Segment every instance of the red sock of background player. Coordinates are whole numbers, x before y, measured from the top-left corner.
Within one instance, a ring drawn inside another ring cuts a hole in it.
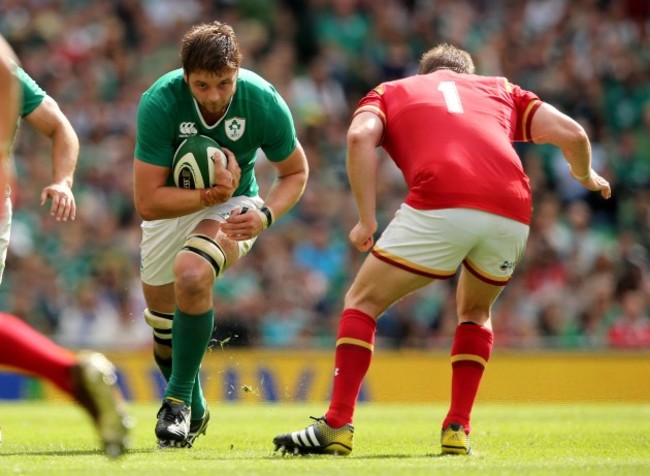
[[[338,428],[348,423],[352,423],[354,410],[362,382],[370,365],[374,347],[374,337],[376,329],[376,320],[364,313],[355,309],[345,309],[341,317],[338,332],[335,355],[335,374],[334,374],[332,395],[329,408],[325,416],[328,425],[334,428]]]
[[[452,372],[452,384],[451,405],[442,427],[446,428],[450,423],[458,423],[462,424],[467,434],[471,431],[470,424],[471,411],[475,400],[485,367],[489,359],[493,343],[493,332],[487,328],[473,323],[467,322],[457,326],[451,352]]]
[[[0,313],[0,364],[18,368],[46,379],[57,385],[61,389],[70,394],[72,393],[71,367],[77,362],[73,353],[59,346],[27,325],[23,321],[12,315]]]

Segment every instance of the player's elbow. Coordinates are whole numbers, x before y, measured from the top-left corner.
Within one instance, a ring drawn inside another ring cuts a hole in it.
[[[138,213],[142,220],[149,221],[157,219],[156,213],[152,203],[148,203],[147,201],[136,195],[134,202],[134,206],[137,213]]]
[[[381,141],[384,132],[384,128],[383,124],[375,114],[365,112],[359,115],[354,118],[347,132],[347,142],[348,148],[363,148],[368,147],[373,148],[379,145]]]
[[[363,148],[369,146],[375,147],[376,145],[374,137],[370,134],[368,129],[363,127],[356,127],[352,126],[348,131],[347,136],[347,144],[349,149],[356,149]]]
[[[300,194],[301,196],[306,187],[308,180],[309,174],[309,170],[310,169],[306,168],[297,173],[296,176],[297,185],[296,186],[297,189],[300,190]]]
[[[144,210],[142,211],[138,210],[138,213],[140,217],[143,221],[152,221],[156,219],[155,215],[154,214]]]
[[[363,141],[365,135],[361,129],[357,127],[350,127],[347,133],[347,140],[348,146],[357,145]]]
[[[531,127],[531,133],[533,141],[538,144],[549,143],[563,149],[583,145],[589,141],[586,131],[577,121],[547,103],[543,103],[539,108],[532,120]]]
[[[573,149],[586,147],[589,143],[589,138],[584,128],[576,122],[571,123],[566,125],[558,135],[556,141],[556,145],[562,149]]]

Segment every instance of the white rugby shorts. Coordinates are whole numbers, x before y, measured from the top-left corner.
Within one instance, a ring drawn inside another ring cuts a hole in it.
[[[140,248],[141,252],[141,279],[145,284],[157,286],[174,282],[173,263],[176,255],[181,249],[186,239],[201,221],[208,219],[223,222],[234,208],[246,207],[260,209],[263,205],[263,200],[259,197],[236,196],[224,203],[200,210],[192,214],[177,218],[146,221],[141,223],[142,237]],[[238,242],[240,258],[249,252],[256,238]]]
[[[478,278],[490,284],[501,286],[507,284],[517,264],[523,255],[530,227],[518,221],[475,209],[457,208],[430,210],[417,210],[403,203],[371,251],[373,255],[382,260],[411,272],[436,279],[448,279],[453,277],[461,263]]]

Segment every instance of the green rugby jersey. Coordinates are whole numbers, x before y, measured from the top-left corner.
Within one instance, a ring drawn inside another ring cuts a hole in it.
[[[20,116],[24,118],[36,109],[42,102],[46,96],[45,92],[21,67],[16,67],[14,73],[20,83],[21,87],[22,98]]]
[[[13,73],[20,84],[21,92],[21,98],[20,113],[16,123],[12,140],[11,149],[13,149],[17,136],[21,118],[23,118],[33,112],[42,102],[46,96],[45,92],[22,68],[17,65],[16,64]],[[7,184],[6,196],[10,195],[10,188]]]
[[[19,118],[17,119],[12,142],[12,148],[17,136],[21,117],[23,118],[35,110],[42,102],[46,96],[45,91],[20,67],[15,64],[14,75],[20,84],[21,92],[21,101]]]
[[[258,75],[248,70],[239,68],[236,90],[226,114],[211,127],[206,124],[184,78],[182,69],[173,70],[159,78],[142,96],[138,109],[135,154],[136,159],[156,165],[170,167],[169,185],[173,185],[171,166],[174,153],[182,141],[190,135],[199,134],[211,137],[234,154],[241,169],[240,185],[233,195],[256,196],[259,190],[254,172],[257,150],[261,149],[270,161],[281,161],[287,158],[297,146],[297,138],[292,116],[285,102],[272,85]]]

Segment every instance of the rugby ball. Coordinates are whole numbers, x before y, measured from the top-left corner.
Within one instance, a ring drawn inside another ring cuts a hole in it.
[[[216,141],[209,137],[201,135],[192,135],[185,139],[178,147],[174,155],[172,164],[173,178],[176,187],[188,189],[201,189],[214,186],[214,174],[215,160],[219,160],[225,168],[227,164],[227,158],[219,145]]]

